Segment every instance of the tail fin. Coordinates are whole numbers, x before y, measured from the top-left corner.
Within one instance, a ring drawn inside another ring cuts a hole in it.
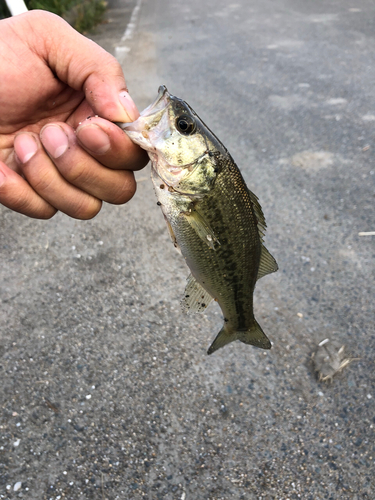
[[[242,331],[236,331],[230,330],[225,324],[206,353],[209,355],[233,341],[238,340],[246,344],[250,344],[260,348],[267,349],[271,349],[271,344],[269,340],[258,323],[257,323],[255,319],[253,324],[248,330]]]

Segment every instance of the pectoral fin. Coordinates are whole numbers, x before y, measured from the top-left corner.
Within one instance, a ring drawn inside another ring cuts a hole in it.
[[[185,312],[201,312],[212,302],[213,298],[196,280],[191,274],[187,279],[187,284],[185,290],[183,299],[181,300],[181,304]]]
[[[219,241],[215,235],[214,232],[203,216],[198,212],[196,208],[193,208],[187,212],[183,212],[182,214],[186,219],[187,221],[196,232],[199,236],[211,249],[216,250],[220,245]]]

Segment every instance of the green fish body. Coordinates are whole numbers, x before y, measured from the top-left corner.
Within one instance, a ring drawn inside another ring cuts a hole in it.
[[[257,198],[248,188],[236,164],[224,146],[185,102],[169,94],[165,87],[160,87],[158,98],[155,103],[144,110],[136,122],[121,125],[131,139],[149,152],[152,164],[152,178],[159,205],[163,212],[174,245],[182,254],[191,272],[182,301],[183,306],[186,310],[202,312],[214,298],[219,304],[224,316],[224,325],[209,349],[208,355],[234,340],[266,349],[272,347],[270,342],[255,319],[253,309],[253,294],[256,282],[261,277],[278,269],[276,262],[262,243],[266,225],[263,213]]]

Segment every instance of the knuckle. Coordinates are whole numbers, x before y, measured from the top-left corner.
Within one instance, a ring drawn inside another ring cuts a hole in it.
[[[39,215],[38,218],[46,220],[51,219],[57,212],[57,210],[53,207],[47,207],[49,208],[45,208]]]
[[[72,211],[68,214],[77,219],[84,220],[89,220],[95,217],[99,212],[103,203],[99,199],[92,197],[89,199],[85,198],[81,203],[75,206]]]
[[[28,179],[28,181],[32,187],[37,193],[41,193],[48,192],[49,189],[53,181],[48,173],[43,174],[41,172],[40,175],[34,176],[33,177]]]
[[[24,181],[20,183],[14,177],[10,177],[9,181],[0,191],[0,203],[12,210],[32,218],[41,219],[49,219],[53,217],[57,211],[48,201],[38,194],[36,190]]]
[[[131,177],[127,175],[125,180],[122,183],[110,197],[110,203],[115,204],[123,204],[129,201],[134,195],[137,187],[136,182],[133,175],[131,173]],[[129,174],[127,171],[126,174]]]
[[[43,199],[38,197],[37,198],[28,196],[24,197],[26,198],[16,200],[16,203],[14,203],[13,209],[23,214],[33,218],[42,219],[51,219],[56,213],[58,210]]]
[[[84,186],[89,180],[89,173],[88,169],[85,168],[80,165],[76,165],[73,167],[71,167],[64,172],[64,176],[67,181],[74,185],[78,187]]]

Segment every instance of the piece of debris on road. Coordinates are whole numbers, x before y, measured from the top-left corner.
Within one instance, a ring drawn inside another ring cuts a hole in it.
[[[366,232],[359,232],[358,235],[361,236],[375,236],[375,231],[370,231]]]
[[[320,342],[316,351],[311,355],[315,370],[318,376],[318,380],[325,382],[327,381],[332,382],[333,377],[340,372],[353,361],[360,358],[348,358],[345,354],[345,346],[343,345],[339,348],[327,338]]]

